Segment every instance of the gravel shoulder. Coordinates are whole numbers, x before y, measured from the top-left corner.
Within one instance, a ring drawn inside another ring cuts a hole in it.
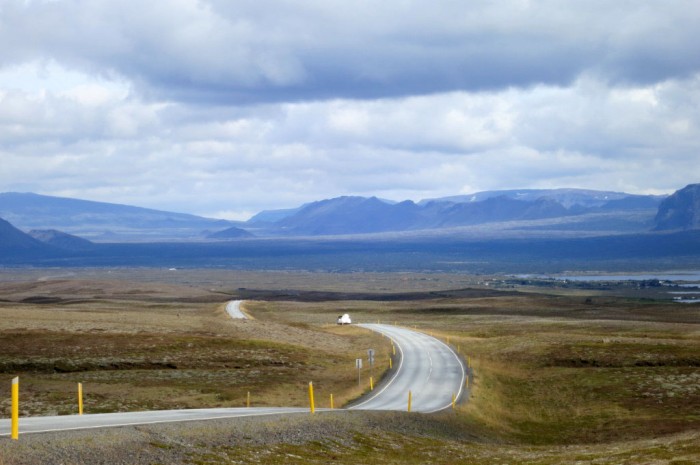
[[[426,415],[401,412],[364,412],[339,411],[319,413],[264,417],[254,417],[173,424],[166,424],[40,434],[21,436],[20,441],[0,440],[0,465],[27,465],[61,464],[80,465],[133,465],[182,464],[209,465],[247,463],[276,464],[354,464],[362,463],[403,464],[448,463],[473,464],[503,463],[507,464],[526,463],[550,465],[565,463],[608,465],[636,465],[640,463],[668,464],[695,463],[700,459],[700,431],[691,431],[661,438],[590,445],[528,446],[500,442],[473,435],[457,416],[447,413]]]
[[[406,437],[425,436],[456,440],[474,440],[474,437],[460,437],[437,417],[390,412],[386,413],[337,411],[317,413],[313,416],[306,414],[187,422],[187,423],[121,427],[117,428],[22,435],[19,442],[0,438],[0,465],[81,464],[107,465],[142,464],[237,463],[236,459],[245,458],[247,464],[253,456],[263,454],[271,445],[298,446],[311,443],[332,444],[340,450],[351,450],[357,445],[358,435],[369,436],[401,435]],[[199,462],[202,457],[219,454],[222,461]]]

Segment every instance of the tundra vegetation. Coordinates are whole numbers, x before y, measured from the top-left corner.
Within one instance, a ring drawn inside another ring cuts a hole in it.
[[[452,274],[333,274],[196,270],[191,271],[123,270],[5,270],[0,273],[0,377],[0,416],[9,417],[10,378],[21,376],[21,415],[76,414],[76,383],[84,383],[86,413],[137,410],[245,405],[248,391],[254,406],[304,406],[307,402],[305,386],[313,380],[319,407],[325,407],[332,392],[339,407],[362,394],[368,386],[358,387],[354,359],[364,357],[368,348],[377,350],[377,372],[387,368],[391,346],[386,339],[356,327],[335,325],[337,315],[349,312],[354,322],[381,322],[414,327],[448,341],[475,367],[475,382],[455,410],[429,415],[400,412],[358,412],[131,427],[96,431],[26,435],[16,442],[0,437],[0,464],[43,463],[59,457],[64,463],[183,463],[206,464],[251,463],[597,463],[697,463],[700,459],[700,307],[633,296],[628,286],[589,289],[568,284],[540,286],[509,282],[506,289],[493,289],[500,279]],[[229,320],[222,306],[230,299],[255,297],[243,305],[255,320]]]

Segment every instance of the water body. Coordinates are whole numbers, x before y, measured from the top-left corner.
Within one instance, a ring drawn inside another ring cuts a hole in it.
[[[700,271],[690,271],[686,272],[662,273],[635,274],[605,275],[585,275],[555,276],[552,279],[574,281],[592,281],[596,282],[609,281],[647,281],[651,280],[668,281],[689,281],[691,282],[700,281]]]
[[[668,291],[667,293],[674,302],[691,304],[700,303],[700,271],[686,271],[684,272],[660,273],[628,274],[570,275],[551,276],[545,275],[518,275],[517,277],[525,279],[531,278],[548,279],[553,279],[562,281],[585,282],[612,282],[635,281],[646,281],[655,280],[672,283],[675,288],[680,288],[689,289],[688,291]],[[691,289],[697,289],[697,291],[689,290]]]

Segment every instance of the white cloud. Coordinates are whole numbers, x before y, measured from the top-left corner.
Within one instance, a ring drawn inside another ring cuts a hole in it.
[[[419,2],[289,2],[158,0],[152,2],[67,0],[57,2],[6,0],[0,9],[0,190],[32,191],[238,218],[266,208],[292,207],[308,201],[340,195],[375,195],[394,199],[434,197],[487,189],[566,186],[664,193],[699,180],[700,104],[699,11],[692,2],[597,1],[573,3],[562,9],[560,2],[444,2],[429,5]]]
[[[550,187],[571,186],[639,192],[668,192],[698,179],[697,150],[700,146],[699,116],[694,105],[700,94],[700,78],[627,88],[610,88],[591,78],[583,78],[567,88],[546,86],[486,93],[453,93],[372,101],[340,100],[287,104],[278,109],[265,105],[186,116],[199,111],[197,105],[149,103],[122,96],[97,106],[92,102],[44,92],[36,95],[13,92],[4,94],[0,107],[3,164],[7,167],[0,175],[3,190],[28,190],[202,213],[225,212],[227,217],[237,217],[267,208],[295,206],[304,202],[337,195],[375,195],[394,199],[435,197],[473,190],[521,187]]]

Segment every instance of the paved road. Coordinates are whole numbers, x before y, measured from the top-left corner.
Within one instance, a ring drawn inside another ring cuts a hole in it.
[[[20,434],[72,430],[137,425],[218,419],[252,416],[257,416],[298,413],[309,413],[309,408],[226,408],[150,411],[80,415],[73,415],[20,418]],[[10,419],[1,419],[0,424],[0,436],[10,436]]]
[[[239,319],[248,319],[248,316],[242,312],[240,306],[243,301],[241,300],[235,300],[227,303],[226,309],[227,313],[232,317],[230,318]]]
[[[412,411],[430,413],[450,407],[453,393],[460,397],[465,381],[465,369],[456,354],[445,343],[425,334],[394,326],[374,324],[359,325],[390,337],[394,342],[401,356],[398,366],[390,379],[376,390],[375,394],[368,399],[350,408],[361,410],[394,410],[403,411],[407,410],[408,391],[413,392]],[[20,418],[20,434],[65,430],[84,429],[160,423],[281,414],[308,413],[309,408],[216,408],[120,413]],[[1,419],[0,424],[0,436],[10,436],[10,419]],[[240,301],[233,301],[230,306],[239,310]]]
[[[458,356],[445,344],[431,336],[404,328],[387,325],[371,324],[358,325],[391,337],[401,355],[401,361],[392,377],[378,389],[375,395],[364,401],[351,407],[352,409],[373,410],[407,410],[408,392],[412,393],[412,411],[430,413],[451,407],[452,395],[461,396],[466,379],[466,371]]]

